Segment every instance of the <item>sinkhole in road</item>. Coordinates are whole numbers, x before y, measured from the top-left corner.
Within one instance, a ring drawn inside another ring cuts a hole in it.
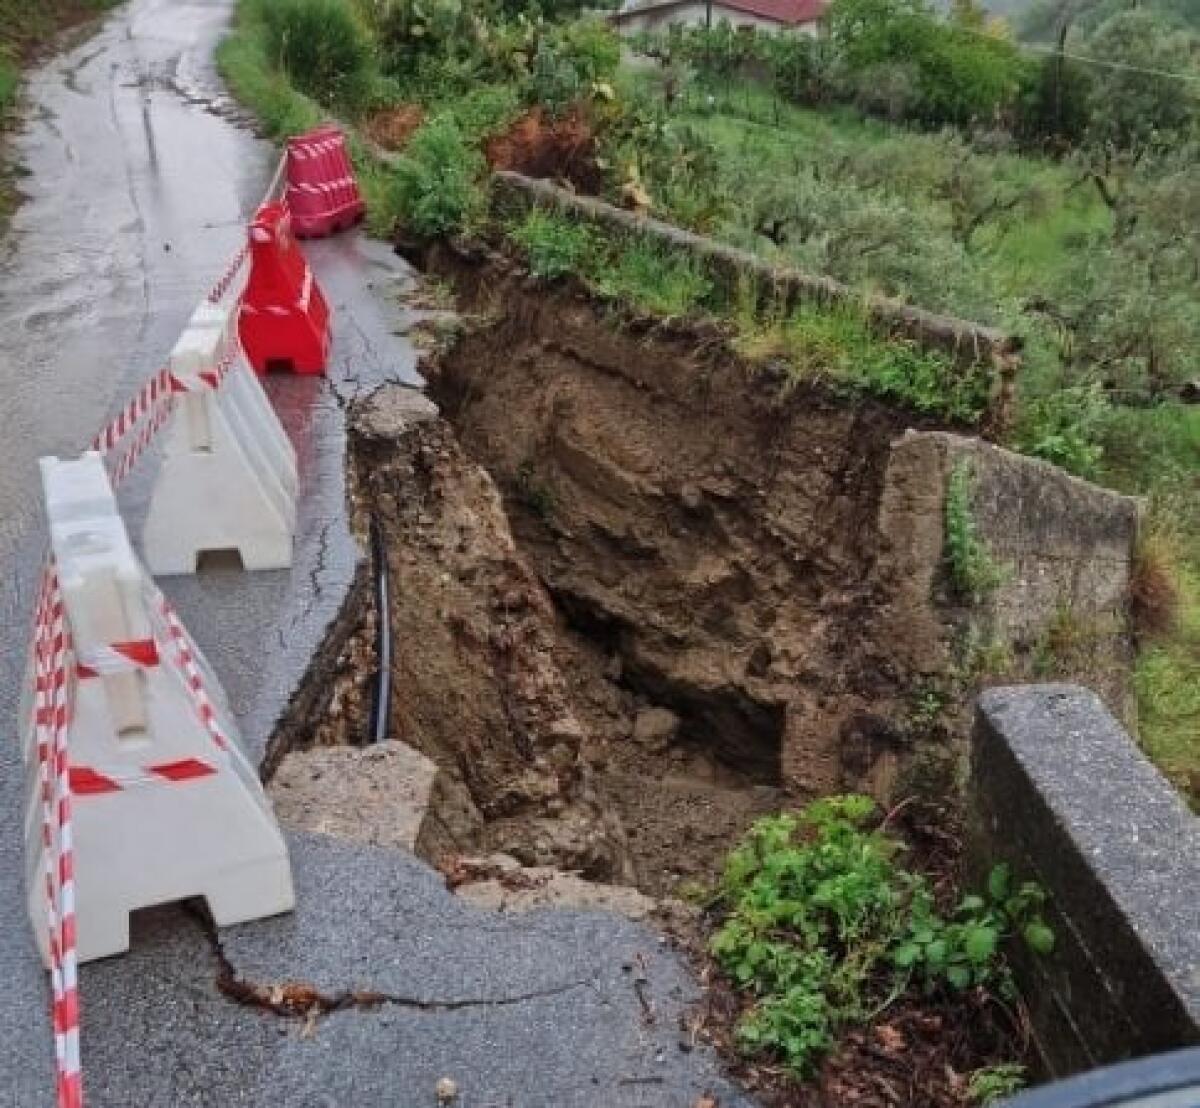
[[[903,754],[903,738],[885,722],[899,685],[871,631],[874,520],[889,443],[912,421],[886,408],[750,370],[718,331],[617,316],[576,287],[536,288],[497,258],[482,262],[446,252],[430,261],[455,288],[463,324],[426,357],[427,392],[385,387],[358,408],[351,420],[352,502],[357,528],[365,535],[372,516],[382,529],[391,581],[393,697],[389,732],[433,760],[441,770],[416,848],[433,862],[502,851],[526,865],[551,865],[662,895],[714,876],[725,853],[754,818],[794,802],[852,786],[885,793]]]

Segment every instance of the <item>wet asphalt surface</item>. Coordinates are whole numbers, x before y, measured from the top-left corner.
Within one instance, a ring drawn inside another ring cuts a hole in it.
[[[410,855],[305,835],[290,835],[299,904],[296,914],[221,932],[220,947],[234,975],[263,984],[303,980],[331,995],[369,991],[379,998],[306,1023],[239,1005],[218,992],[215,943],[184,909],[169,906],[135,916],[131,954],[82,968],[84,1085],[90,1105],[391,1105],[432,1105],[439,1077],[457,1080],[461,1107],[690,1106],[707,1089],[726,1107],[749,1103],[721,1078],[714,1056],[682,1037],[679,1020],[697,992],[681,963],[651,931],[607,914],[562,912],[510,917],[476,911],[448,894],[438,876]],[[14,142],[29,196],[0,247],[0,560],[6,585],[0,610],[0,714],[9,724],[0,759],[0,1107],[35,1108],[54,1102],[47,983],[36,957],[24,905],[20,754],[13,736],[34,584],[45,546],[36,458],[77,453],[120,403],[164,360],[188,317],[231,255],[274,169],[277,153],[240,123],[213,70],[212,51],[229,16],[231,0],[131,0],[92,37],[32,73],[26,127]],[[409,274],[388,249],[350,234],[310,245],[308,254],[336,314],[330,379],[271,378],[267,388],[298,451],[301,479],[300,523],[293,569],[252,575],[223,571],[161,581],[212,662],[240,721],[244,743],[257,758],[342,603],[361,555],[348,531],[344,505],[345,407],[386,380],[419,384],[396,293]],[[121,491],[122,510],[135,542],[155,467],[153,453]]]

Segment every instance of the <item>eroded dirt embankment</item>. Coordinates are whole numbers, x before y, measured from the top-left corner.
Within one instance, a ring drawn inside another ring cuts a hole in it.
[[[688,877],[708,878],[732,841],[756,815],[780,808],[785,791],[798,798],[850,787],[887,792],[905,735],[893,722],[904,686],[872,632],[875,519],[888,447],[914,419],[869,401],[848,401],[814,385],[791,388],[768,371],[753,375],[717,331],[617,321],[582,293],[533,287],[497,260],[481,265],[444,255],[431,262],[453,278],[469,326],[456,343],[425,366],[442,418],[416,393],[381,394],[358,416],[356,441],[357,500],[373,507],[384,528],[394,582],[394,733],[438,762],[443,771],[421,846],[433,858],[498,849],[531,864],[553,863],[663,892]]]

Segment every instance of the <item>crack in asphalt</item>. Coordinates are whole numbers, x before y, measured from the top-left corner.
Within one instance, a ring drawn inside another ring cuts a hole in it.
[[[198,922],[210,944],[217,966],[215,985],[222,996],[242,1006],[254,1008],[288,1019],[302,1019],[310,1022],[327,1015],[346,1010],[373,1011],[387,1006],[425,1012],[452,1012],[465,1010],[510,1007],[559,996],[581,988],[591,989],[602,1002],[607,1002],[598,986],[594,975],[535,990],[502,996],[449,999],[424,998],[364,989],[327,993],[310,983],[295,981],[266,983],[249,980],[240,975],[225,952],[216,927],[208,913],[199,907],[189,906],[187,910]]]

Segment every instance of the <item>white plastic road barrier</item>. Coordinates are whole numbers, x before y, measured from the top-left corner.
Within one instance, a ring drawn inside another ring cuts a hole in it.
[[[202,553],[236,550],[246,570],[285,568],[291,564],[296,521],[297,474],[295,453],[258,379],[239,353],[235,305],[203,302],[171,353],[168,368],[177,389],[173,418],[166,435],[163,462],[157,478],[143,534],[146,562],[155,575],[195,573]]]
[[[210,668],[132,552],[100,455],[91,452],[76,460],[41,459],[42,477],[61,598],[63,633],[74,661],[74,701],[65,732],[73,822],[76,935],[80,962],[127,951],[131,910],[198,896],[205,898],[216,924],[227,925],[292,910],[294,897],[288,851],[256,773],[238,747],[229,711]],[[46,869],[42,781],[36,758],[29,761],[27,821],[29,910],[44,961],[52,965],[46,926],[48,908],[46,882],[37,879]]]

